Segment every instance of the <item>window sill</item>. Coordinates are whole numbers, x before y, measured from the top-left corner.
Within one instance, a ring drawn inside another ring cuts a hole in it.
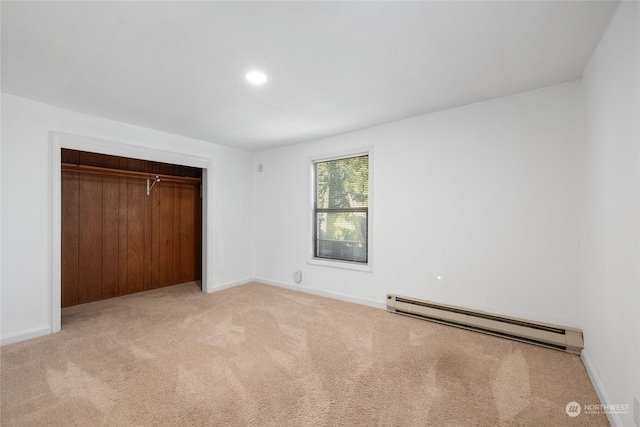
[[[368,272],[372,272],[371,262],[367,263],[367,264],[351,262],[347,261],[333,260],[312,257],[308,259],[308,264],[328,267],[335,268],[345,269],[357,271]]]

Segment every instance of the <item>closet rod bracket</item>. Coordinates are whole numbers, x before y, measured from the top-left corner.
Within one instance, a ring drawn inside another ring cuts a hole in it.
[[[155,179],[151,178],[147,178],[147,196],[149,196],[152,190],[156,183],[160,182],[160,178],[157,176],[156,175]],[[153,184],[149,182],[153,180]]]

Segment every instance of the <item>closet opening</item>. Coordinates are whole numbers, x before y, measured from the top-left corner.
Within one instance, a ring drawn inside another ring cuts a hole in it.
[[[202,169],[192,167],[62,148],[61,153],[61,308],[197,280],[201,287],[202,268]]]

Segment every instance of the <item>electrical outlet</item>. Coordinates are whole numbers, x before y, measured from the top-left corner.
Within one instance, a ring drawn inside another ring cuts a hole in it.
[[[639,397],[634,396],[634,405],[633,409],[634,419],[636,426],[640,427],[640,402],[638,398]]]

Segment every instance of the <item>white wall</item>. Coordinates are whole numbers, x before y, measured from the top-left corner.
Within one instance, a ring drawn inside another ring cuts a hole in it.
[[[584,72],[585,122],[584,174],[582,231],[581,308],[580,324],[584,331],[585,347],[583,357],[602,400],[611,404],[630,404],[630,413],[609,416],[613,425],[634,426],[632,394],[640,397],[640,378],[638,368],[640,357],[640,320],[639,316],[640,286],[640,112],[639,27],[638,4],[634,2],[622,2]]]
[[[293,271],[299,268],[303,273],[301,288],[323,294],[338,295],[373,305],[383,306],[389,292],[527,318],[578,327],[579,263],[579,220],[580,146],[579,82],[574,82],[538,91],[418,117],[338,136],[258,153],[255,162],[263,165],[263,173],[254,168],[255,186],[255,273],[259,280],[294,287]],[[373,273],[359,272],[307,264],[308,244],[308,157],[365,146],[374,146],[373,220]]]
[[[2,94],[1,220],[2,224],[0,293],[1,297],[1,330],[2,344],[48,333],[52,326],[52,269],[57,266],[51,265],[51,243],[54,227],[51,219],[53,154],[50,141],[50,131],[62,132],[130,145],[144,152],[149,149],[160,150],[178,155],[189,155],[207,159],[210,165],[208,172],[212,177],[207,193],[209,199],[208,230],[214,243],[209,249],[213,271],[209,272],[210,290],[249,279],[253,276],[253,262],[251,252],[253,230],[250,226],[252,217],[252,154],[204,142],[72,112],[10,95]]]

